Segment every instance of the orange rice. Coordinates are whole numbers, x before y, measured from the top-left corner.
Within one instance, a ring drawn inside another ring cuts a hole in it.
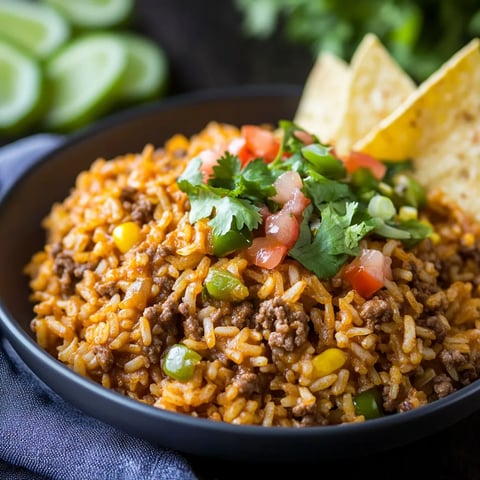
[[[189,224],[189,199],[174,183],[188,161],[205,148],[221,147],[240,134],[236,127],[213,122],[191,139],[176,134],[159,150],[148,144],[141,153],[128,154],[111,160],[97,159],[89,170],[80,174],[68,198],[54,206],[43,224],[48,236],[44,250],[35,254],[26,269],[30,279],[35,317],[30,324],[40,345],[70,368],[112,390],[159,408],[224,422],[270,426],[311,426],[365,421],[365,417],[355,410],[355,395],[375,387],[381,394],[385,414],[409,411],[442,397],[477,379],[480,369],[480,253],[480,227],[438,192],[429,193],[429,208],[423,214],[433,226],[435,233],[408,252],[397,240],[363,240],[362,246],[379,250],[392,259],[393,278],[369,301],[356,294],[338,275],[325,282],[290,258],[271,271],[250,265],[241,253],[220,259],[213,256],[207,221]],[[204,281],[211,267],[229,270],[248,287],[249,296],[239,304],[210,298],[204,293]],[[162,372],[161,361],[167,346],[181,343],[202,355],[190,381],[175,380]],[[123,254],[113,240],[113,227],[132,220],[139,227],[138,240]]]

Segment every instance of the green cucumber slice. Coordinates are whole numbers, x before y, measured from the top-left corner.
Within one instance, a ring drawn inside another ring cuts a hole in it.
[[[70,37],[70,27],[66,20],[54,9],[44,4],[21,0],[4,0],[0,2],[0,36],[23,49],[30,55],[38,59],[43,59],[49,56],[63,44]]]
[[[134,7],[134,0],[43,0],[55,8],[69,20],[75,27],[83,29],[94,29],[115,27],[126,23],[131,17]]]
[[[0,40],[0,134],[13,135],[22,133],[35,122],[41,113],[43,84],[41,69],[38,63],[22,51],[6,41]]]
[[[117,92],[127,65],[127,53],[122,43],[114,34],[106,33],[91,33],[79,37],[68,44],[46,63],[45,71],[51,94],[50,107],[45,116],[45,128],[58,131],[71,131],[87,124],[109,110],[117,100]]]
[[[146,101],[162,95],[166,92],[168,80],[168,73],[169,68],[166,56],[162,49],[153,41],[148,38],[135,34],[126,32],[119,35],[127,51],[128,57],[128,61],[127,68],[119,89],[119,100],[126,103],[130,103]]]

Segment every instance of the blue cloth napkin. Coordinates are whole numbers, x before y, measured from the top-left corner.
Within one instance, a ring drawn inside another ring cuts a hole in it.
[[[142,480],[146,479],[179,480],[197,479],[195,472],[187,459],[178,452],[160,448],[116,429],[85,414],[63,400],[39,379],[33,373],[18,356],[6,339],[0,339],[0,479],[31,480],[51,479],[56,480],[98,480],[107,479]],[[64,140],[60,135],[38,134],[0,148],[0,196],[11,184],[14,178],[29,164],[34,162],[41,155],[60,144]]]

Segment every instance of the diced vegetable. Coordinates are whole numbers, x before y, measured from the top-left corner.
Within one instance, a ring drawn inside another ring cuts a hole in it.
[[[322,377],[330,374],[341,368],[345,363],[347,359],[346,353],[342,350],[338,348],[329,348],[314,357],[312,361],[314,368],[314,372],[317,377]]]
[[[213,235],[212,239],[214,254],[219,257],[223,257],[238,250],[249,246],[252,242],[252,233],[247,229],[241,230],[243,231],[232,230],[223,235]]]
[[[271,199],[275,202],[281,205],[285,204],[291,197],[293,189],[301,189],[303,185],[302,179],[298,172],[292,171],[288,171],[281,174],[275,181],[273,185],[275,187],[276,193]]]
[[[360,255],[353,260],[344,270],[343,275],[357,292],[365,298],[369,298],[381,288],[385,285],[385,279],[391,279],[391,259],[385,256],[379,251],[371,249],[363,249]]]
[[[140,238],[140,227],[134,222],[125,222],[115,227],[112,233],[114,242],[117,247],[122,253],[126,253],[132,247],[137,243]]]
[[[256,237],[253,241],[251,246],[246,251],[247,259],[253,264],[259,267],[269,269],[275,268],[278,265],[283,261],[287,254],[288,249],[286,245],[280,243],[272,237]]]
[[[399,208],[399,218],[401,221],[416,220],[418,219],[418,212],[417,208],[406,205],[403,206]]]
[[[294,245],[298,238],[299,234],[299,224],[296,218],[293,214],[281,209],[280,211],[267,217],[265,224],[265,230],[266,236],[274,239],[278,242],[284,245],[289,249]]]
[[[353,401],[355,409],[357,415],[363,415],[367,419],[372,419],[377,418],[383,416],[383,413],[381,405],[381,397],[378,391],[373,388],[358,394],[353,397]]]
[[[272,132],[264,128],[254,125],[244,125],[241,130],[241,134],[245,141],[243,147],[239,150],[238,155],[243,165],[256,158],[262,158],[268,163],[273,161],[277,155],[280,148],[280,144],[275,138]]]
[[[235,301],[240,301],[246,298],[249,293],[248,288],[234,275],[226,270],[211,268],[205,280],[205,286],[209,295],[218,300]]]
[[[359,152],[352,152],[343,159],[346,169],[348,173],[352,173],[361,168],[366,168],[370,170],[377,180],[381,180],[385,175],[387,171],[386,165],[367,154]]]
[[[381,195],[376,195],[372,197],[368,205],[368,213],[373,217],[377,217],[383,220],[390,220],[396,213],[396,209],[391,199],[385,196]]]
[[[175,344],[168,348],[162,360],[162,369],[165,374],[177,380],[183,381],[187,381],[191,379],[194,373],[195,367],[201,360],[201,355],[193,350],[182,344]]]

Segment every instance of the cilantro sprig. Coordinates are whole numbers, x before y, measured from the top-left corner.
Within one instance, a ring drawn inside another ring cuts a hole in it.
[[[213,167],[213,175],[205,184],[200,169],[202,163],[200,158],[194,158],[187,166],[182,176],[178,178],[177,183],[180,189],[188,194],[191,208],[189,219],[192,224],[201,219],[210,218],[209,224],[213,230],[213,235],[218,236],[223,235],[233,229],[240,231],[245,227],[251,231],[258,228],[262,220],[259,204],[264,203],[267,198],[276,194],[273,185],[275,178],[273,173],[261,159],[257,159],[249,163],[242,170],[239,158],[227,152],[218,161],[218,165]]]
[[[177,181],[179,188],[188,195],[190,202],[190,222],[194,223],[201,219],[208,219],[214,238],[223,236],[232,231],[254,233],[262,223],[261,208],[267,204],[272,211],[281,207],[270,200],[277,194],[273,183],[283,173],[290,170],[297,172],[302,178],[304,195],[312,202],[303,212],[298,240],[287,254],[323,279],[333,277],[348,259],[360,253],[360,241],[369,234],[402,240],[408,248],[432,233],[430,227],[416,219],[383,218],[369,215],[368,203],[376,194],[389,195],[396,208],[406,205],[420,208],[424,203],[424,195],[418,183],[405,173],[410,167],[409,163],[391,165],[382,183],[373,177],[369,170],[361,169],[353,175],[347,174],[343,162],[336,157],[329,146],[324,145],[313,135],[313,142],[306,145],[296,133],[302,129],[292,122],[283,120],[278,124],[283,133],[282,143],[276,158],[270,165],[258,158],[242,166],[240,158],[226,151],[213,168],[213,173],[205,182],[201,169],[202,160],[198,157],[191,160],[181,177]]]

